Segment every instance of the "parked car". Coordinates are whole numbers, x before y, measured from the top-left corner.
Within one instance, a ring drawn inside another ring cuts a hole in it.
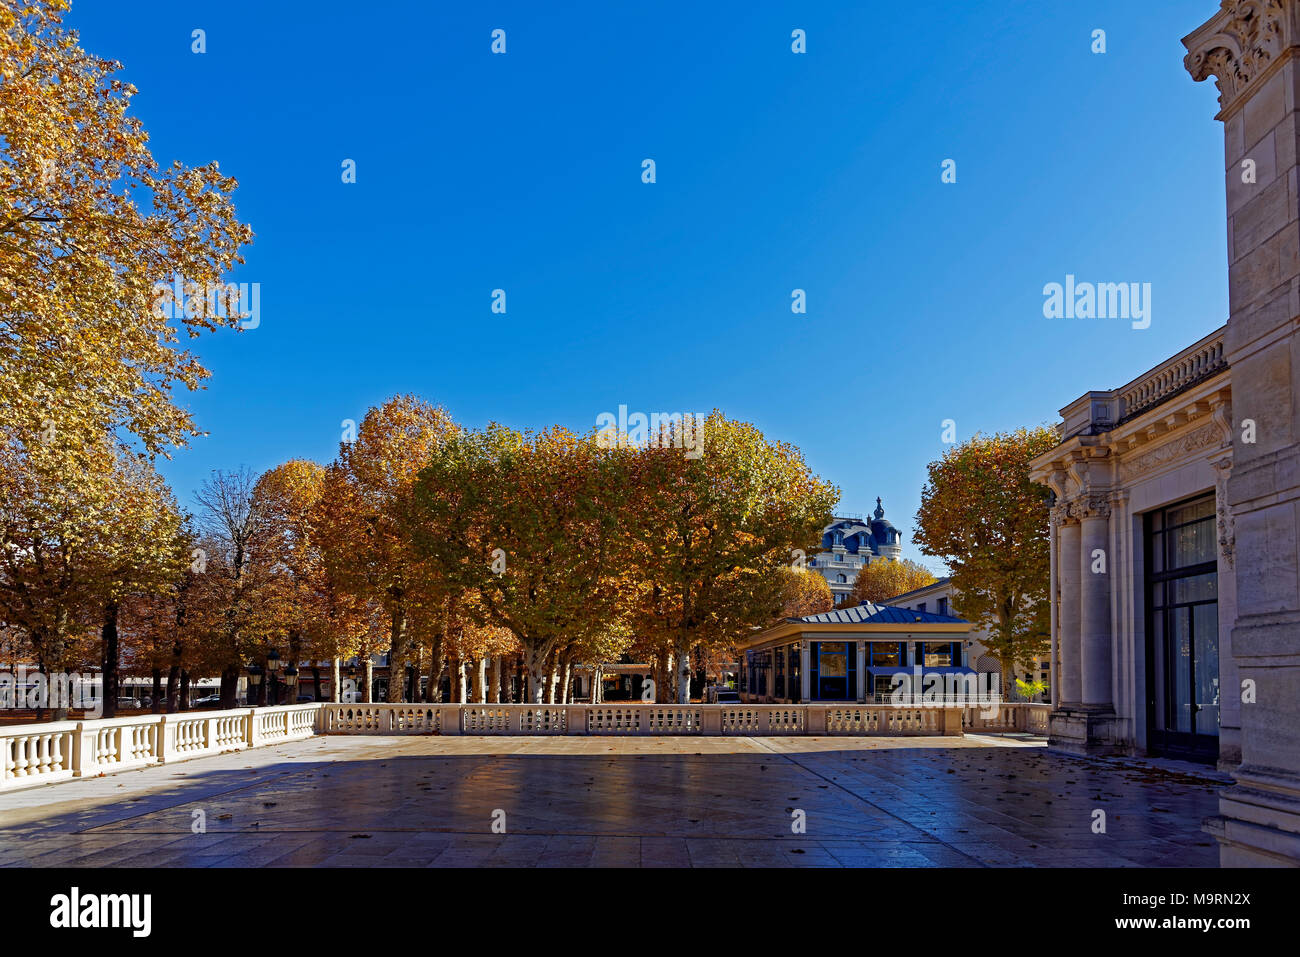
[[[724,704],[740,704],[741,700],[739,694],[735,690],[727,689],[720,689],[715,692],[715,703]]]
[[[142,707],[141,703],[135,699],[130,697],[118,697],[116,706],[118,710],[133,709],[138,709]]]
[[[203,696],[192,700],[191,703],[192,706],[202,706],[219,705],[221,701],[220,693]]]

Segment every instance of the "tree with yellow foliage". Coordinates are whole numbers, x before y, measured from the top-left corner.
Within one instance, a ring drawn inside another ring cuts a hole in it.
[[[861,568],[856,577],[849,601],[852,605],[864,602],[882,602],[896,596],[934,583],[937,579],[929,569],[909,559],[876,559]]]
[[[128,111],[135,89],[114,76],[121,65],[86,53],[61,22],[67,0],[20,0],[0,6],[0,335],[0,418],[32,441],[36,436],[69,456],[70,467],[89,468],[104,434],[133,435],[150,454],[199,434],[189,414],[171,396],[177,385],[193,390],[208,374],[193,354],[176,343],[221,326],[238,327],[242,315],[219,291],[253,233],[237,220],[230,196],[237,182],[220,173],[215,163],[191,169],[179,163],[160,168],[148,149],[145,129]],[[154,285],[173,282],[177,276],[198,292],[169,320]]]

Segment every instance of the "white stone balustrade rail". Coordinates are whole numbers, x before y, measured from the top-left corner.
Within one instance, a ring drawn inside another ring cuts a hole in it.
[[[1213,334],[1199,341],[1171,358],[1160,366],[1117,390],[1118,406],[1114,420],[1121,422],[1159,404],[1172,395],[1227,368],[1223,330],[1218,330]]]
[[[965,731],[979,732],[983,731],[1002,732],[1016,731],[1046,736],[1048,732],[1048,722],[1051,706],[1045,703],[1021,702],[1003,702],[983,708],[967,708],[963,717],[963,727]]]
[[[884,704],[735,704],[689,705],[622,703],[554,705],[504,704],[352,704],[312,703],[289,706],[20,725],[0,728],[0,791],[178,761],[307,738],[316,734],[569,735],[883,735],[957,735],[970,731],[1022,731],[1046,734],[1049,705],[1013,702],[982,709],[953,706],[925,707]]]
[[[306,738],[315,735],[321,706],[315,703],[282,707],[182,713],[17,725],[0,728],[0,790],[4,790],[167,763],[263,745]]]
[[[659,735],[781,735],[800,734],[961,735],[963,708],[900,706],[888,704],[738,704],[684,705],[621,703],[554,705],[503,704],[323,704],[318,726],[324,734],[516,734]]]

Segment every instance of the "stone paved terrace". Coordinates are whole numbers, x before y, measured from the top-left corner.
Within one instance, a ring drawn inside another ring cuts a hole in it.
[[[1218,851],[1200,821],[1217,811],[1216,789],[1223,785],[1209,770],[1074,758],[1048,753],[1040,739],[970,735],[964,738],[794,737],[771,738],[437,737],[328,736],[186,762],[0,794],[0,866],[977,866],[1217,867]],[[791,834],[792,810],[806,811],[807,833]],[[1090,830],[1095,807],[1107,811],[1107,834]],[[491,833],[493,810],[505,810],[507,834]],[[191,833],[196,809],[206,814],[206,834]]]

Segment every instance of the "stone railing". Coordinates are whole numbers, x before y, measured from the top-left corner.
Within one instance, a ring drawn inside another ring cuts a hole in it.
[[[797,704],[689,705],[608,703],[559,705],[496,704],[442,705],[366,704],[323,704],[318,727],[326,734],[466,734],[707,735],[876,734],[882,735],[961,734],[961,707],[907,707],[884,704]]]
[[[0,727],[0,790],[161,764],[309,737],[315,733],[321,704],[304,704],[291,706],[59,722]]]
[[[1228,367],[1224,352],[1224,331],[1220,329],[1176,355],[1155,369],[1118,390],[1118,405],[1116,423],[1123,422],[1160,403],[1196,383],[1217,374]]]
[[[965,731],[1018,731],[1046,734],[1049,705],[1001,703],[995,715],[957,706],[924,707],[889,704],[742,704],[684,705],[625,703],[550,705],[506,704],[354,704],[310,703],[288,706],[21,725],[0,728],[0,790],[167,763],[307,738],[319,734],[426,735],[710,735],[869,735],[892,736],[933,735],[959,736]]]
[[[1052,705],[1045,703],[1021,702],[1003,702],[999,704],[966,709],[963,718],[963,730],[974,732],[1002,732],[1015,731],[1047,736],[1048,730],[1048,720]]]

